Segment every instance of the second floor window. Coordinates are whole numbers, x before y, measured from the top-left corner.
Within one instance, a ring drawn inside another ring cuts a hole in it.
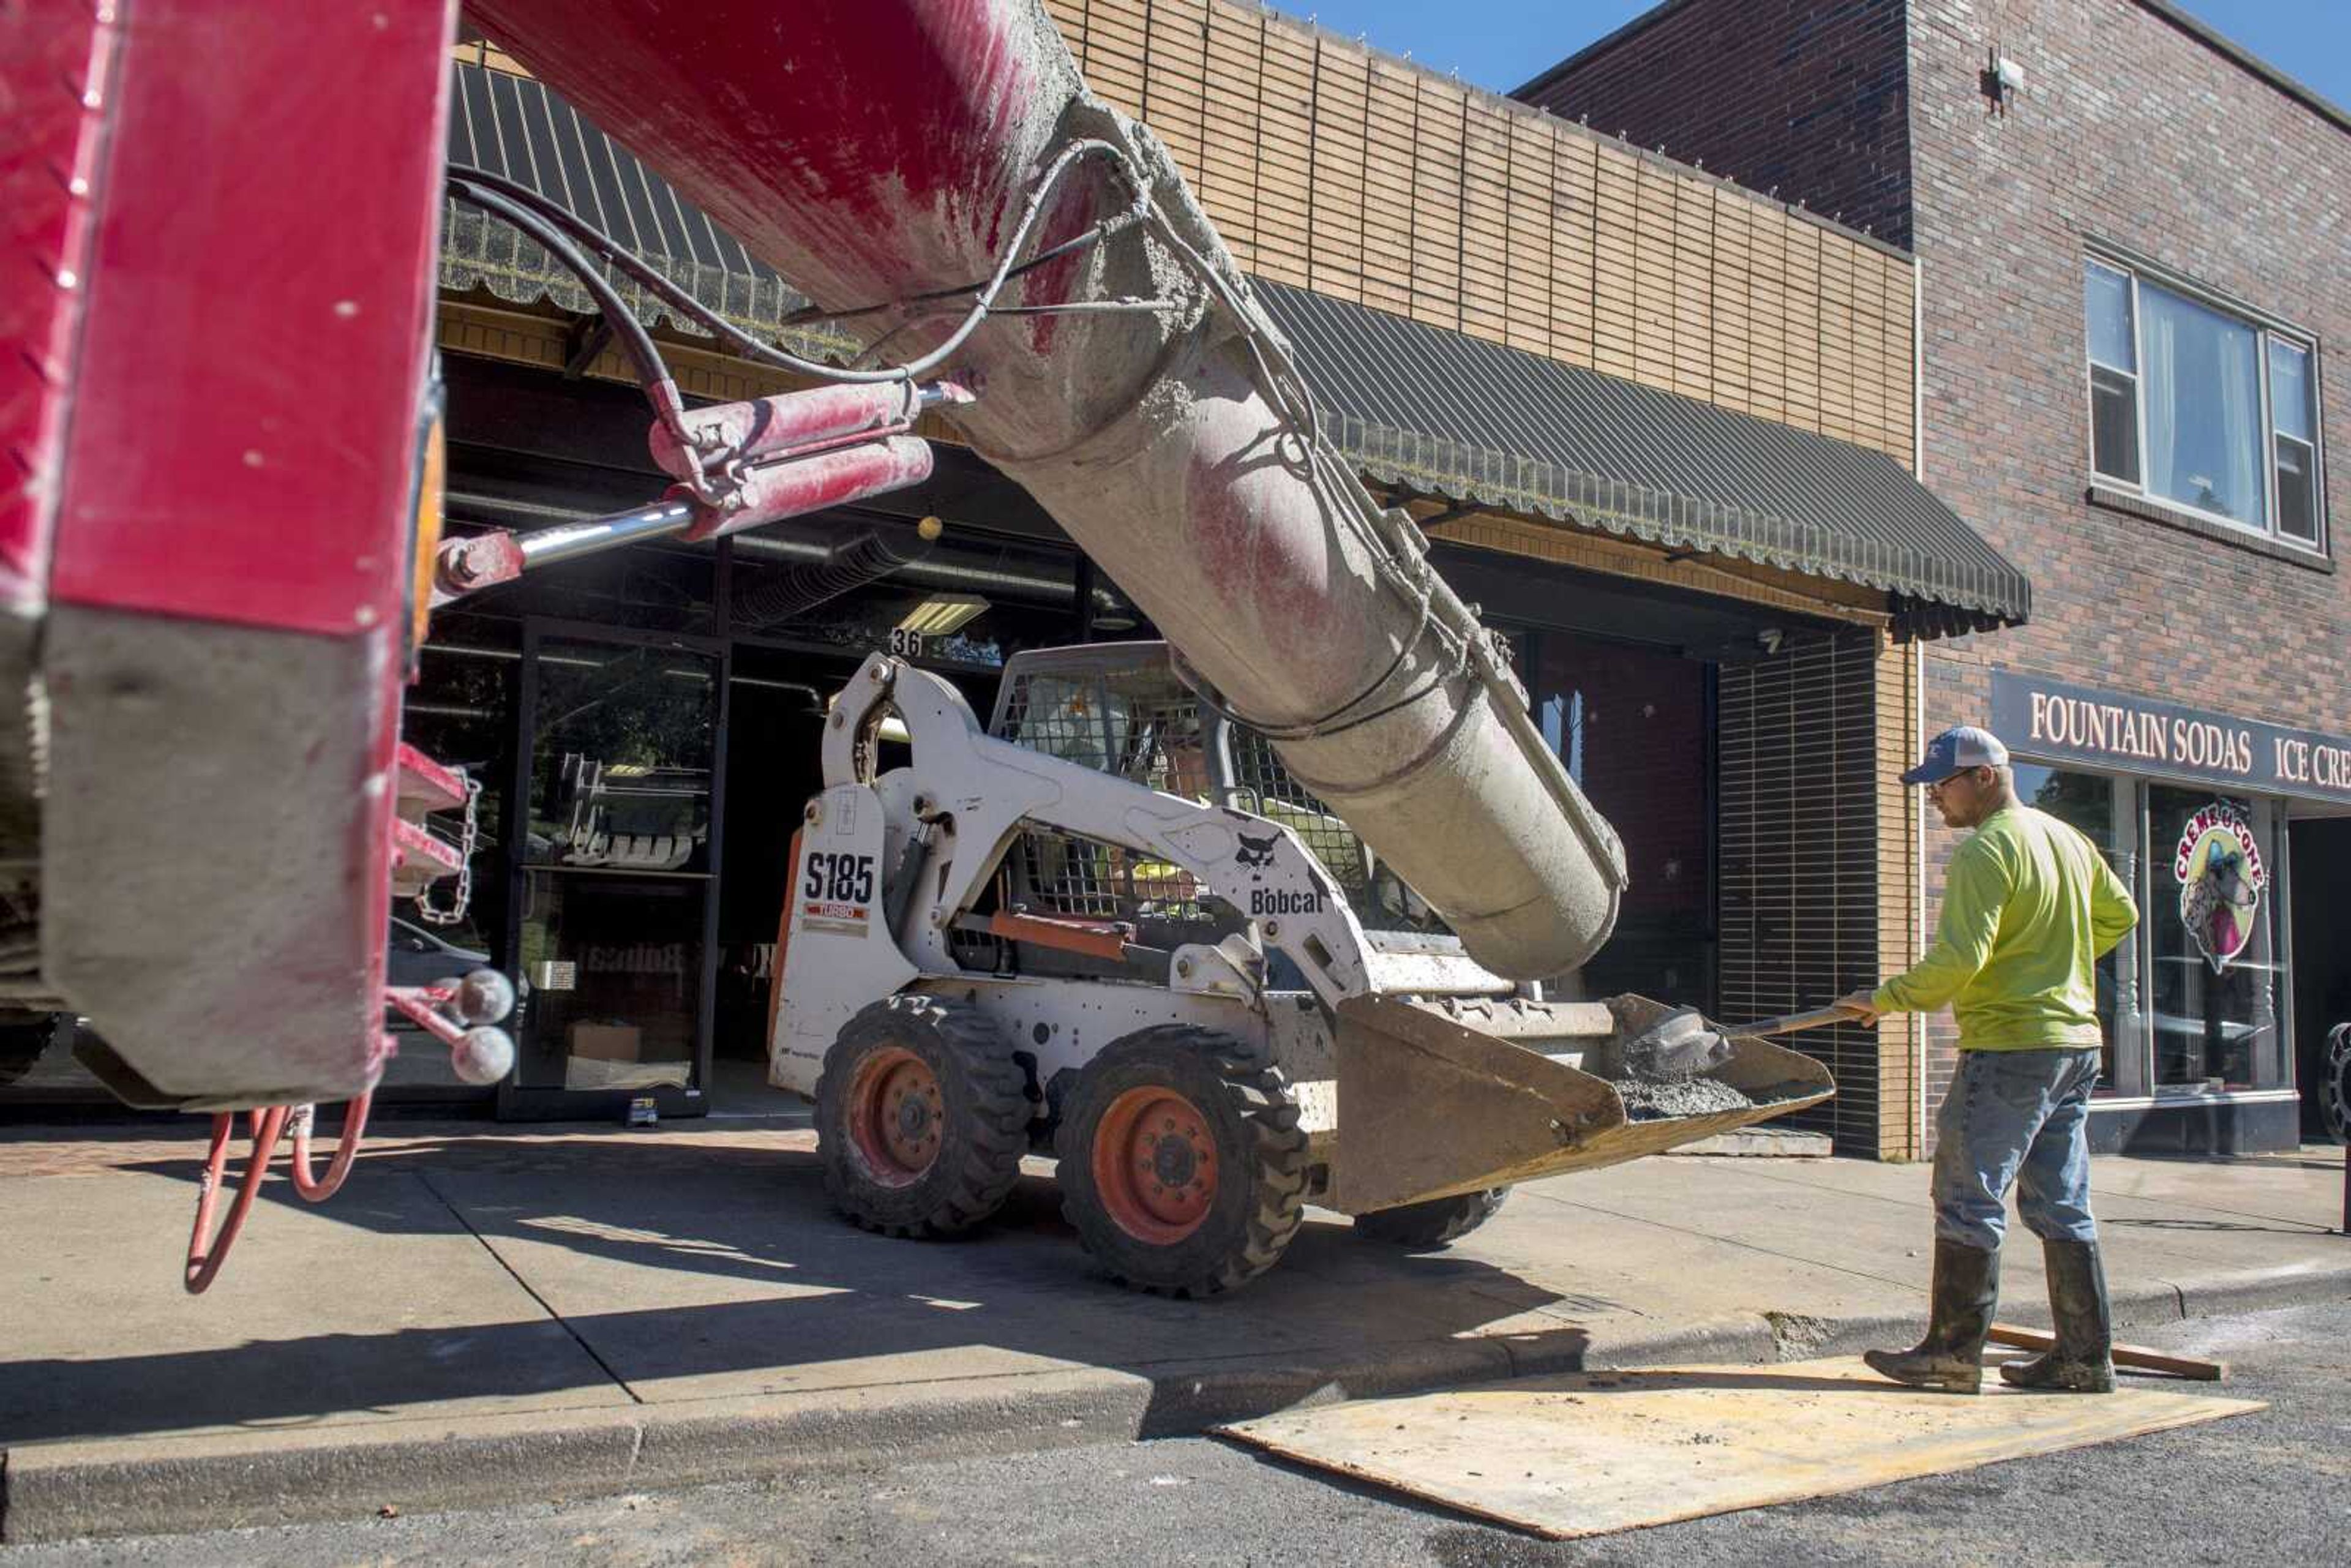
[[[2310,548],[2323,548],[2323,502],[2314,356],[2308,341],[2225,312],[2118,265],[2094,258],[2085,263],[2093,468],[2100,479],[2186,509]]]

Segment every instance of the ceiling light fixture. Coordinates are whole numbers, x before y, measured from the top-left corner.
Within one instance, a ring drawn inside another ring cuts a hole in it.
[[[967,594],[934,594],[916,605],[898,624],[898,630],[927,637],[940,637],[951,634],[985,612],[989,608],[988,600]]]

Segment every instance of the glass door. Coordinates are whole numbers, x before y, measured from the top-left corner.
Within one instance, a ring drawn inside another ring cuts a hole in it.
[[[526,633],[523,680],[527,726],[515,790],[523,816],[514,873],[514,949],[531,999],[519,1033],[517,1071],[500,1103],[505,1113],[526,1116],[601,1114],[636,1096],[653,1094],[664,1113],[700,1112],[708,1068],[715,975],[716,832],[720,818],[726,662],[721,645],[698,639],[641,637],[563,623],[532,622]]]

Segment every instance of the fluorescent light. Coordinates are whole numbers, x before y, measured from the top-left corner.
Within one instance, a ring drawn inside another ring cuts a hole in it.
[[[986,612],[989,606],[987,599],[968,594],[936,594],[925,599],[898,623],[898,630],[924,636],[945,636],[956,631]]]

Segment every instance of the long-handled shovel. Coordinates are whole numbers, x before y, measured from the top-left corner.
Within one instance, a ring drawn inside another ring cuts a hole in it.
[[[1747,1024],[1729,1026],[1729,1033],[1767,1037],[1806,1030],[1842,1022],[1858,1022],[1836,1005]]]

